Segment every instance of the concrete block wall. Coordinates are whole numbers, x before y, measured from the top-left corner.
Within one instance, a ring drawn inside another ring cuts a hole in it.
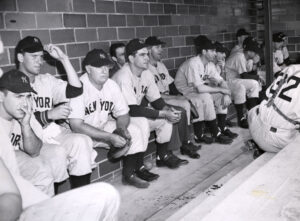
[[[288,49],[290,53],[290,56],[295,62],[300,63],[300,0],[272,0],[272,30],[275,32],[281,31],[285,33],[288,37]]]
[[[151,35],[158,36],[168,43],[164,49],[164,62],[168,68],[173,73],[186,58],[192,56],[194,52],[193,43],[193,38],[200,34],[207,34],[214,40],[224,42],[229,49],[235,44],[235,33],[238,28],[244,27],[256,36],[257,32],[257,20],[253,0],[124,0],[120,1],[106,0],[0,0],[0,33],[5,46],[5,52],[0,61],[0,67],[5,71],[14,67],[14,48],[18,40],[28,35],[38,36],[44,44],[52,43],[59,46],[70,58],[77,72],[81,72],[81,62],[86,53],[93,48],[101,48],[107,51],[112,42],[121,41],[125,42],[136,37],[143,39]],[[106,150],[99,150],[98,161],[100,165],[93,173],[93,181],[105,178],[112,178],[116,174],[120,173],[121,162],[113,163],[106,161]],[[51,59],[44,63],[41,73],[50,73],[59,77],[64,76],[64,69],[55,61]],[[155,148],[155,145],[152,141],[148,151],[150,157]]]

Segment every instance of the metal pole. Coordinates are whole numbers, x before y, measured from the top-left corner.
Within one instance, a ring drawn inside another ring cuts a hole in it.
[[[273,80],[273,55],[272,36],[272,9],[271,0],[264,0],[264,10],[265,30],[265,55],[266,75],[266,83],[268,87],[272,82]]]

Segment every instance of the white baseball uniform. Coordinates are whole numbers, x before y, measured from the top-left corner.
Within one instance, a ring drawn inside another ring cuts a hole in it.
[[[183,63],[179,68],[176,74],[175,80],[175,84],[178,90],[194,104],[197,109],[199,116],[198,121],[210,121],[216,119],[216,115],[215,104],[216,106],[221,102],[217,102],[222,98],[222,94],[217,93],[214,95],[207,93],[198,93],[197,88],[206,83],[205,80],[206,80],[207,72],[206,68],[202,62],[200,56],[194,56]]]
[[[93,85],[90,81],[87,72],[79,78],[83,84],[83,93],[81,96],[71,99],[70,104],[72,110],[69,116],[70,120],[71,118],[82,119],[87,124],[91,125],[101,130],[112,133],[116,128],[116,121],[108,117],[111,115],[115,118],[129,113],[129,109],[118,85],[113,80],[109,79],[106,81],[100,91],[96,88]],[[128,130],[132,138],[132,144],[126,155],[134,154],[139,152],[143,152],[147,149],[150,132],[146,118],[139,117],[137,118],[131,118]],[[109,147],[106,143],[94,140],[94,147]]]
[[[135,76],[131,71],[128,63],[126,63],[112,78],[120,87],[123,94],[128,105],[140,105],[144,97],[150,102],[152,102],[160,98],[160,93],[157,86],[156,86],[154,78],[151,72],[148,70],[143,71],[140,77]],[[170,141],[172,133],[172,129],[173,127],[171,123],[164,119],[147,119],[150,127],[150,131],[155,130],[156,134],[156,141],[159,143],[165,143]]]
[[[239,75],[245,72],[248,72],[247,67],[247,61],[245,57],[244,53],[238,52],[237,53],[230,55],[226,60],[225,68],[226,70],[226,80],[228,83],[228,85],[231,90],[232,97],[233,99],[235,104],[242,104],[246,102],[246,97],[251,98],[258,98],[260,89],[260,86],[258,81],[251,79],[241,79]]]
[[[58,146],[62,147],[66,154],[67,158],[68,171],[72,175],[79,176],[91,173],[93,167],[95,167],[95,160],[97,153],[93,149],[93,144],[92,140],[88,136],[81,134],[70,133],[66,128],[60,127],[62,131],[59,135],[55,137],[55,140],[59,142]],[[66,97],[66,90],[67,82],[56,78],[50,74],[40,74],[35,77],[35,81],[31,85],[38,94],[33,94],[33,103],[34,111],[44,111],[52,109],[54,105],[58,104],[62,102],[67,102],[68,100]],[[43,148],[46,147],[52,146],[55,144],[44,144]]]
[[[267,90],[266,93],[268,100],[262,101],[260,105],[252,109],[248,114],[249,127],[251,135],[260,148],[269,152],[278,152],[288,144],[294,140],[296,136],[299,136],[299,123],[297,126],[289,121],[292,120],[298,122],[300,121],[300,108],[299,104],[300,100],[300,65],[293,65],[283,70],[283,75],[279,75]],[[289,120],[282,116],[286,116]],[[280,111],[276,110],[277,107]],[[268,102],[270,102],[268,106]]]
[[[169,85],[173,83],[174,79],[170,76],[168,69],[166,67],[162,62],[158,61],[156,67],[151,64],[149,64],[148,68],[151,72],[153,75],[155,79],[155,83],[156,83],[161,94],[164,94],[169,95]],[[190,118],[191,108],[189,103],[188,100],[185,100],[173,98],[164,99],[164,101],[168,104],[181,107],[185,109],[186,111],[187,119],[189,125],[190,123]]]
[[[97,220],[115,221],[118,217],[118,211],[120,203],[120,198],[118,192],[111,185],[104,183],[99,183],[90,185],[63,193],[51,198],[36,188],[26,180],[20,176],[13,146],[11,144],[5,125],[0,124],[0,134],[1,138],[0,153],[0,157],[11,174],[20,192],[22,200],[22,206],[23,210],[19,220],[26,221],[32,221],[37,220],[50,221],[55,220],[59,221],[88,220],[96,221]]]

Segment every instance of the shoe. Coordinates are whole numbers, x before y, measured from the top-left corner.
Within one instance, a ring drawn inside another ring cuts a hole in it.
[[[205,135],[200,135],[202,136],[195,136],[195,141],[198,143],[202,143],[209,144],[213,143],[213,138],[211,137],[209,137]]]
[[[262,155],[262,154],[266,152],[263,150],[252,140],[252,142],[254,145],[253,151],[254,149],[253,154],[253,159],[255,159]]]
[[[201,149],[202,146],[200,144],[196,145],[191,142],[189,143],[188,144],[193,151],[197,151]]]
[[[238,126],[245,129],[248,129],[249,127],[247,120],[244,116],[243,118],[240,119],[238,123]]]
[[[222,133],[224,135],[232,139],[239,137],[238,136],[238,134],[231,131],[227,128],[226,127]]]
[[[159,158],[156,159],[156,163],[157,167],[163,167],[165,166],[169,168],[174,169],[179,167],[179,162],[175,158],[170,155],[165,155],[163,159],[159,159]]]
[[[175,161],[176,159],[179,164],[179,166],[188,164],[190,162],[188,160],[182,159],[178,157],[172,153],[170,153],[171,157],[175,159]]]
[[[144,180],[149,182],[155,180],[159,178],[159,175],[157,174],[152,173],[145,168],[143,168],[137,171],[136,172],[137,177],[138,177]]]
[[[191,158],[196,159],[200,158],[200,155],[189,147],[188,145],[183,145],[182,147],[181,145],[180,151],[182,155],[186,155],[190,157]]]
[[[142,179],[141,179],[134,174],[133,174],[129,177],[125,177],[123,176],[122,180],[123,184],[127,185],[131,185],[136,187],[139,188],[148,188],[150,184],[148,184],[150,183],[146,181]]]
[[[230,144],[234,141],[232,139],[222,134],[220,134],[215,138],[215,142],[221,144]]]

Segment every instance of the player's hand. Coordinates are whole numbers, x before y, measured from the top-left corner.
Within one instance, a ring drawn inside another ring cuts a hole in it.
[[[24,117],[21,119],[19,119],[19,123],[23,126],[27,126],[30,125],[30,120],[33,112],[32,103],[28,100],[30,99],[26,99],[26,103],[25,104],[21,109],[24,113]]]
[[[230,105],[232,101],[231,102],[231,97],[228,95],[224,95],[222,98],[221,104],[223,108],[224,109],[225,109]]]
[[[62,50],[58,47],[54,45],[50,44],[44,46],[44,50],[46,51],[54,58],[61,61],[67,58],[68,58],[66,54],[64,54]]]
[[[166,110],[165,117],[166,119],[172,123],[176,123],[180,121],[181,117],[181,113],[180,111],[178,112],[179,111],[168,110],[167,112]]]
[[[117,135],[118,134],[111,133],[109,139],[109,141],[114,147],[119,148],[123,147],[125,146],[127,142],[126,139],[121,136]]]
[[[257,53],[253,59],[253,63],[255,64],[259,63],[260,59],[260,57]]]
[[[218,86],[219,82],[218,81],[215,77],[209,77],[209,81],[211,85],[212,84],[214,86]]]
[[[48,110],[48,118],[52,120],[67,119],[72,109],[71,108],[69,105],[69,103],[64,103],[66,104],[62,104],[50,110]]]
[[[221,69],[225,67],[225,59],[223,60],[219,60],[218,59],[217,64]]]

